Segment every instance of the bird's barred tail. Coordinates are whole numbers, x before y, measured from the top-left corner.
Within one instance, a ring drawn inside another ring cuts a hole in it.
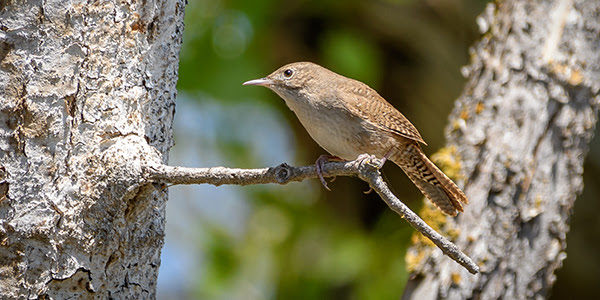
[[[410,144],[390,157],[393,162],[400,166],[410,179],[429,200],[443,212],[452,216],[456,216],[459,211],[463,211],[462,203],[468,204],[468,199],[461,189],[436,166],[429,159],[423,152],[416,142]]]

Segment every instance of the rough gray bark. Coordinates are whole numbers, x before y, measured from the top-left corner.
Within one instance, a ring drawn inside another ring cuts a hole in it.
[[[482,273],[472,276],[434,248],[415,245],[409,251],[409,257],[422,259],[413,261],[413,276],[406,288],[404,299],[541,299],[546,297],[555,279],[554,273],[566,256],[565,252],[569,218],[576,198],[583,188],[583,162],[597,119],[600,83],[600,2],[581,0],[530,1],[511,0],[489,4],[478,22],[485,36],[472,48],[472,64],[465,69],[468,82],[452,113],[447,131],[449,146],[456,147],[466,180],[465,191],[471,203],[457,219],[448,218],[446,226],[458,232],[455,239],[458,245],[479,264]]]
[[[184,0],[114,1],[87,2],[55,0],[35,1],[4,1],[0,3],[0,234],[0,295],[4,298],[136,298],[154,298],[164,234],[166,191],[151,185],[142,185],[141,166],[147,162],[166,163],[168,151],[172,144],[171,128],[174,111],[179,52],[183,25]]]

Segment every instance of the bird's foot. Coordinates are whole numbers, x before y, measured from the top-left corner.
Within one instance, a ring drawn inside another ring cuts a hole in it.
[[[365,153],[364,154],[360,154],[357,158],[356,161],[360,161],[360,164],[365,164],[377,170],[381,169],[382,166],[385,161],[375,164],[375,162],[377,159],[377,157],[376,156]]]
[[[377,159],[377,157],[376,156],[365,153],[366,154],[360,154],[357,158],[356,160],[361,164],[365,164],[370,167],[378,171],[380,170],[383,165],[384,161],[377,164],[374,163]],[[365,194],[370,194],[373,190],[374,189],[370,186],[369,190],[362,192]],[[386,159],[384,156],[384,160]]]

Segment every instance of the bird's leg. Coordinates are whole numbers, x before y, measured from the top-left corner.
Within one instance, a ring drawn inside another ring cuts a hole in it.
[[[328,155],[324,154],[319,156],[315,163],[316,169],[317,174],[322,184],[327,190],[331,191],[326,182],[323,176],[323,168],[325,163],[331,161],[344,161],[344,160],[336,156]]]
[[[396,149],[392,148],[387,152],[381,160],[380,165],[379,163],[378,169],[381,169],[384,165],[387,160],[391,155],[394,151]]]

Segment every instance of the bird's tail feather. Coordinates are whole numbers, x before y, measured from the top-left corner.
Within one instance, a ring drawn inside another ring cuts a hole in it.
[[[462,203],[468,204],[468,199],[461,189],[436,166],[429,159],[423,152],[417,143],[411,143],[402,151],[398,151],[389,158],[400,166],[410,179],[429,200],[443,212],[454,217],[459,212],[463,211]]]

